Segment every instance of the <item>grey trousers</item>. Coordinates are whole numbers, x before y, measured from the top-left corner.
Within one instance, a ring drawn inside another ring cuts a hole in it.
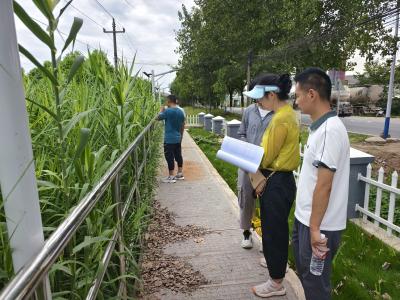
[[[253,196],[253,188],[250,181],[248,174],[240,168],[238,170],[238,179],[237,183],[238,189],[238,201],[240,209],[240,228],[244,230],[249,230],[251,227],[251,223],[255,207],[256,200]]]
[[[321,231],[328,239],[328,247],[330,250],[325,259],[323,272],[321,276],[316,276],[310,273],[310,265],[312,253],[310,241],[310,229],[296,219],[295,220],[293,228],[292,243],[294,249],[296,269],[304,290],[305,294],[307,300],[326,300],[331,299],[331,290],[330,277],[332,269],[332,261],[339,247],[342,231]]]

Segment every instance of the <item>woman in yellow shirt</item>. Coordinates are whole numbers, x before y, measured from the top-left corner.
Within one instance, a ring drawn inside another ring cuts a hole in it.
[[[264,191],[259,191],[263,250],[269,273],[271,279],[266,282],[256,286],[252,290],[257,296],[266,297],[285,295],[286,291],[282,283],[285,276],[288,256],[288,246],[289,238],[288,217],[296,195],[296,186],[292,170],[296,170],[300,162],[299,147],[299,128],[295,112],[287,101],[292,83],[289,75],[267,74],[259,77],[256,85],[251,91],[244,93],[249,97],[257,99],[265,110],[274,111],[274,115],[262,139],[261,145],[264,149],[264,155],[259,169],[267,179]]]

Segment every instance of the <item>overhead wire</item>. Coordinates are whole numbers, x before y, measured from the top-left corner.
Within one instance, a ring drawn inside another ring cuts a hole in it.
[[[133,5],[127,0],[125,0],[126,4],[132,8],[134,9]]]
[[[103,10],[104,11],[112,18],[114,18],[114,16],[101,4],[98,0],[94,0]]]

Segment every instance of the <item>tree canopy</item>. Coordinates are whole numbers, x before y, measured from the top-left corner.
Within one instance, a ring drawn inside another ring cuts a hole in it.
[[[231,96],[236,92],[241,94],[246,84],[246,73],[248,62],[251,66],[251,79],[260,72],[295,73],[309,66],[316,66],[326,69],[351,69],[352,65],[349,61],[357,49],[364,56],[371,59],[377,52],[384,56],[394,51],[394,42],[390,27],[386,26],[395,13],[396,1],[368,0],[338,0],[334,1],[324,0],[284,0],[276,1],[254,0],[195,0],[196,5],[190,11],[183,5],[179,15],[181,27],[176,36],[179,46],[176,51],[180,54],[179,67],[175,81],[171,85],[172,92],[178,95],[182,103],[198,102],[209,105],[218,105],[227,93]]]

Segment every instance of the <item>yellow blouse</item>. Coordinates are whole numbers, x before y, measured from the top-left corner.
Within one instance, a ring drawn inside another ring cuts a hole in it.
[[[300,162],[299,137],[299,128],[295,112],[289,104],[287,104],[278,109],[275,113],[263,136],[261,145],[264,149],[264,155],[260,167],[262,169],[267,169],[275,171],[292,171],[298,168]]]

